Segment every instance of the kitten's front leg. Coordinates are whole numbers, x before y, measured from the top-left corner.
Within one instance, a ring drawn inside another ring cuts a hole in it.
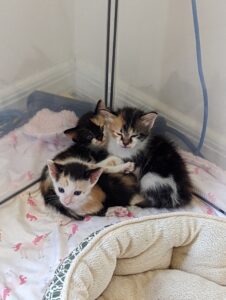
[[[108,157],[95,165],[98,167],[104,167],[102,168],[109,166],[115,166],[123,164],[125,162],[122,159],[116,156],[110,156]]]
[[[108,166],[103,168],[105,174],[106,173],[123,173],[121,172],[129,173],[133,172],[135,168],[135,164],[132,162],[127,162],[119,165],[113,166]]]

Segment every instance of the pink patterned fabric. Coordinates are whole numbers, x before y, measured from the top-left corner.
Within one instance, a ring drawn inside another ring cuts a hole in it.
[[[136,218],[141,216],[160,213],[169,211],[165,209],[160,210],[151,208],[147,209],[116,207],[109,209],[106,217],[95,217],[87,216],[84,221],[75,221],[61,215],[50,209],[45,207],[37,184],[15,198],[3,204],[0,208],[0,299],[7,300],[17,299],[30,300],[40,300],[58,264],[86,237],[91,233],[107,225],[131,218]],[[69,127],[74,126],[77,118],[69,113],[55,113],[45,110],[39,112],[28,124],[10,133],[0,140],[0,188],[1,196],[25,185],[38,176],[47,158],[51,158],[56,153],[65,148],[70,144],[69,140],[61,134],[65,126]],[[194,185],[213,203],[226,210],[226,177],[225,171],[207,161],[182,151],[183,156],[190,172]],[[215,210],[195,197],[190,205],[180,210],[191,211],[213,215],[221,215]],[[61,120],[55,129],[43,120]],[[61,118],[66,118],[69,123],[65,123]],[[46,127],[47,134],[41,134]],[[46,140],[48,133],[51,141]]]
[[[206,197],[209,201],[225,211],[226,211],[226,171],[220,168],[214,164],[210,162],[185,151],[180,151],[183,157],[188,166],[188,168],[192,176],[193,183],[197,189],[200,193]]]
[[[52,278],[56,267],[83,239],[93,232],[107,225],[119,222],[126,219],[135,218],[147,215],[161,213],[169,211],[165,209],[144,209],[133,207],[115,207],[109,209],[106,217],[95,217],[87,216],[84,221],[75,221],[57,213],[53,210],[44,206],[43,200],[40,194],[38,184],[0,207],[0,247],[1,251],[0,262],[0,299],[13,300],[21,299],[26,300],[40,300],[49,282]],[[182,210],[216,215],[216,211],[198,200],[194,198],[191,204],[185,208],[176,210]]]
[[[0,140],[0,199],[9,195],[26,185],[40,176],[40,173],[48,158],[52,158],[57,153],[69,146],[72,142],[62,133],[65,129],[75,126],[77,122],[77,118],[75,113],[69,111],[53,112],[47,109],[43,109],[36,114],[29,122],[20,128],[11,132]]]

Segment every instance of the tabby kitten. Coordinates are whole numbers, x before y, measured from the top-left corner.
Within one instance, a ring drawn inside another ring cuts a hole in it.
[[[157,135],[152,135],[151,130],[157,117],[157,113],[153,112],[145,113],[144,111],[130,107],[125,107],[114,112],[111,112],[106,109],[101,110],[102,115],[106,117],[109,137],[108,146],[109,153],[120,157],[126,160],[131,160],[135,162],[140,180],[141,193],[146,200],[141,204],[146,207],[171,208],[182,206],[188,204],[192,197],[192,186],[190,178],[184,162],[173,143],[164,137]]]
[[[117,173],[122,172],[130,172],[134,170],[134,164],[130,162],[119,164],[121,160],[114,156],[110,156],[101,162],[97,163],[88,148],[79,145],[75,145],[57,155],[54,159],[47,162],[47,166],[43,169],[40,188],[46,204],[51,206],[64,215],[77,219],[82,219],[86,215],[102,215],[109,207],[121,205],[125,206],[138,204],[144,200],[140,195],[136,178],[133,174],[127,174],[123,177]]]

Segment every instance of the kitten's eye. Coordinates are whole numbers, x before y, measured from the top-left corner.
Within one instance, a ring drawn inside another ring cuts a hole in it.
[[[93,136],[90,134],[88,134],[87,137],[88,140],[92,140]]]
[[[136,134],[137,135],[132,135],[131,138],[135,138],[139,136]]]
[[[59,187],[58,190],[60,193],[64,193],[64,189],[61,187]]]
[[[75,190],[74,195],[79,196],[81,193],[81,191],[76,191]]]
[[[115,133],[119,136],[122,136],[122,133],[118,132]]]
[[[140,134],[139,137],[141,138],[145,138],[148,137],[144,134]]]

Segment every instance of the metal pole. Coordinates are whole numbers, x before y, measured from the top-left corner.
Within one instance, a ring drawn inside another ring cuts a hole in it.
[[[108,104],[108,91],[109,73],[109,60],[110,42],[110,30],[111,12],[111,0],[108,0],[107,13],[107,29],[106,46],[106,57],[105,74],[105,96],[104,94],[105,99],[104,99],[106,107]]]
[[[112,64],[111,77],[111,81],[110,98],[110,108],[113,108],[113,104],[114,90],[114,84],[115,68],[115,64],[116,46],[117,31],[118,13],[118,0],[115,0],[115,8],[114,21],[114,25],[113,42]]]

